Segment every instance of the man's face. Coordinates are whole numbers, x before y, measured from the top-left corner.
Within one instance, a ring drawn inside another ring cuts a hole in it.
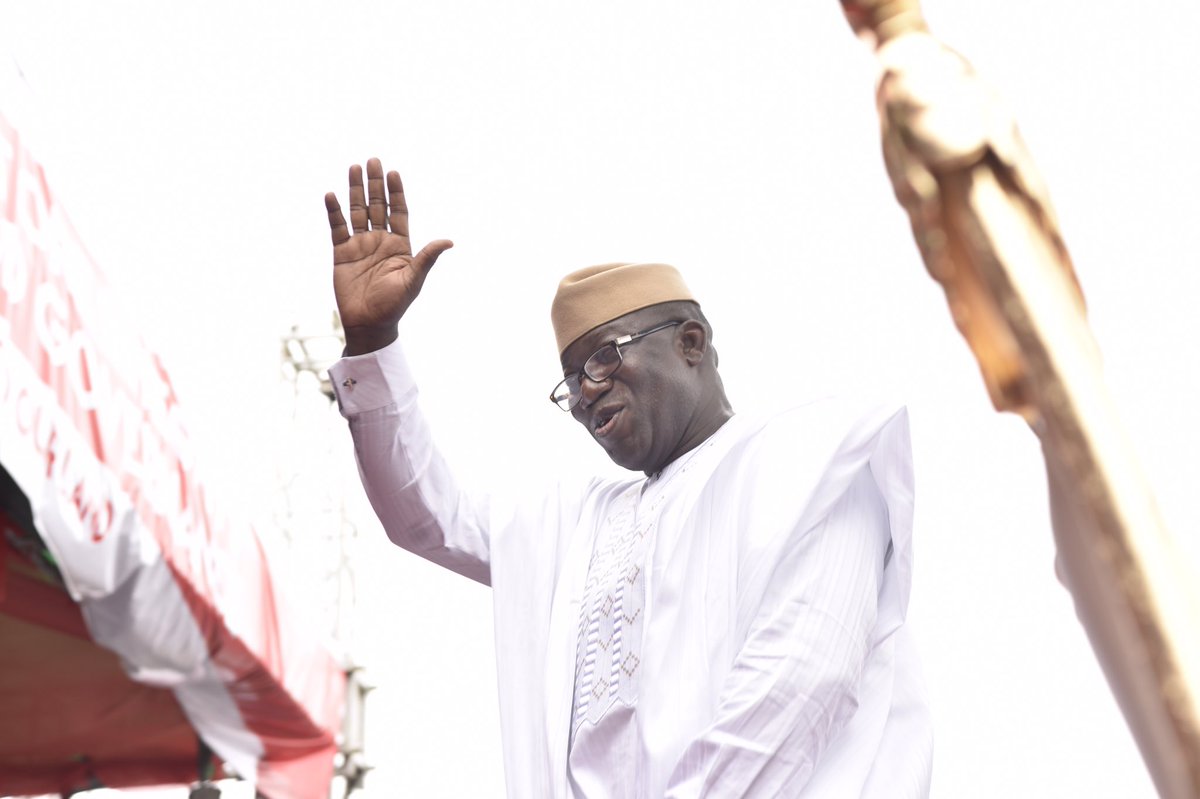
[[[617,464],[625,468],[652,474],[677,457],[697,405],[699,394],[699,375],[688,363],[679,334],[681,327],[675,326],[649,335],[621,347],[621,366],[604,381],[595,382],[581,375],[581,400],[571,412]],[[622,316],[589,332],[565,349],[561,360],[565,375],[581,371],[584,363],[596,350],[620,336],[640,332],[672,319],[661,310],[651,308]]]

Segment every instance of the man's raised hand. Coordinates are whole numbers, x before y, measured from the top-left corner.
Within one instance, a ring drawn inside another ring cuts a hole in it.
[[[373,351],[393,342],[397,335],[397,324],[420,291],[426,275],[443,252],[454,245],[450,240],[433,240],[413,256],[408,231],[408,213],[400,176],[394,171],[388,173],[385,181],[382,166],[378,158],[367,161],[367,190],[365,196],[361,166],[355,165],[349,169],[350,216],[352,231],[348,228],[336,195],[332,192],[325,195],[333,246],[335,295],[347,342],[345,355],[355,355]]]

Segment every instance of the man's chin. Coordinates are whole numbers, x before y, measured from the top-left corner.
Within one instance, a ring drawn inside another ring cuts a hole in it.
[[[622,469],[628,469],[631,471],[642,471],[638,466],[638,459],[618,446],[609,447],[605,445],[604,450],[607,456]]]
[[[640,458],[633,454],[618,447],[609,448],[605,447],[606,452],[612,461],[617,465],[625,469],[633,471],[643,471],[642,463],[644,459]]]

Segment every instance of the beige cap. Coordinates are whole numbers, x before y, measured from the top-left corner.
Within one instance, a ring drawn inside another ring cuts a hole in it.
[[[668,264],[650,263],[610,263],[585,268],[568,274],[560,283],[551,307],[551,318],[560,355],[578,338],[594,328],[626,314],[660,303],[680,300],[695,301],[678,270]]]

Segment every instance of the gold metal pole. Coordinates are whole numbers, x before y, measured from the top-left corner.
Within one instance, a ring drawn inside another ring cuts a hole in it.
[[[1087,322],[1083,296],[1045,189],[1012,120],[999,99],[964,60],[931,35],[916,0],[840,0],[853,30],[873,48],[881,68],[877,94],[885,161],[897,198],[908,213],[918,246],[929,272],[944,288],[953,319],[975,355],[996,409],[1022,414],[1041,441],[1046,464],[1059,571],[1158,790],[1163,799],[1196,799],[1200,794],[1200,586],[1181,549],[1165,527],[1104,384],[1098,350]]]

